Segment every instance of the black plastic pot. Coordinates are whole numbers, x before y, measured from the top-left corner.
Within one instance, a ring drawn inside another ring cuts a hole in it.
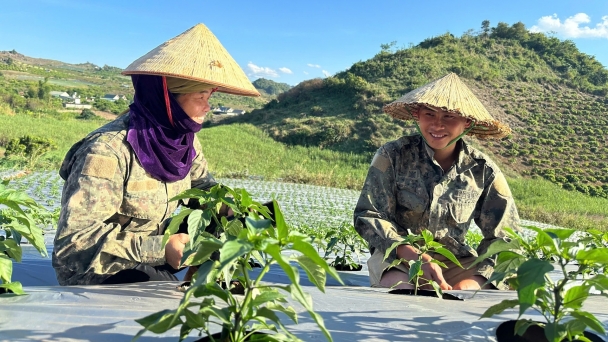
[[[544,329],[537,325],[530,326],[526,331],[523,336],[517,335],[515,333],[515,325],[518,320],[510,320],[502,323],[497,327],[496,332],[497,342],[548,342],[545,336]],[[605,342],[605,340],[599,336],[591,332],[585,331],[584,336],[593,342]],[[567,341],[565,338],[563,341]],[[578,339],[573,341],[579,341]]]
[[[357,264],[354,268],[350,265],[346,265],[339,264],[334,266],[334,268],[338,271],[359,271],[361,270],[363,266],[361,264]]]
[[[239,295],[244,295],[244,288],[242,284],[237,280],[233,280],[230,282],[231,286],[230,291],[232,294]],[[190,281],[186,281],[181,284],[177,287],[178,291],[183,292],[185,292],[191,286],[191,282]],[[222,281],[218,281],[217,283],[225,290],[226,288],[226,283]]]
[[[433,290],[419,290],[415,293],[414,289],[395,289],[388,292],[388,293],[392,294],[405,295],[409,295],[413,296],[415,295],[420,296],[433,297],[438,298],[437,293]],[[456,294],[448,293],[444,292],[442,298],[446,300],[458,300],[463,301],[467,298],[471,298],[461,294]]]
[[[263,339],[264,335],[268,335],[267,334],[258,332],[253,334],[250,340],[253,341],[259,341]],[[195,341],[196,342],[209,342],[213,340],[207,336],[204,337]],[[215,341],[222,341],[220,340],[221,336],[221,333],[216,333],[211,335]]]

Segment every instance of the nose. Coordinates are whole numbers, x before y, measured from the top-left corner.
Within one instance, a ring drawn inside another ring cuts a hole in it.
[[[433,117],[432,122],[431,121],[432,126],[437,127],[443,127],[444,123],[444,121],[442,117],[438,115],[437,115]]]

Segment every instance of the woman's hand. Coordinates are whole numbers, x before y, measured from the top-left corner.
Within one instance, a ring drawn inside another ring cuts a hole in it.
[[[452,286],[447,283],[443,277],[442,270],[440,266],[436,264],[431,262],[432,258],[428,254],[423,254],[422,257],[423,263],[421,268],[424,273],[421,277],[428,280],[432,280],[439,284],[440,288],[443,290],[452,290]],[[400,245],[397,249],[397,257],[401,259],[410,260],[418,260],[418,250],[410,245]]]
[[[440,266],[434,263],[430,262],[430,257],[424,255],[423,260],[425,256],[429,257],[429,261],[424,260],[422,267],[424,274],[422,277],[428,280],[432,280],[439,284],[440,288],[443,290],[452,290],[452,286],[447,283],[443,277],[442,270]]]
[[[183,253],[185,246],[189,241],[189,235],[182,233],[176,233],[178,234],[171,235],[165,247],[165,258],[167,263],[175,269],[179,269],[180,264]]]

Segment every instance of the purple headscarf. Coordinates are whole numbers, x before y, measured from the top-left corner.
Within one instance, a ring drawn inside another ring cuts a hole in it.
[[[130,106],[130,119],[127,139],[143,168],[154,178],[166,182],[171,182],[184,179],[189,172],[196,154],[193,145],[195,135],[203,126],[192,120],[183,110],[172,94],[168,93],[173,125],[170,121],[165,100],[166,93],[163,87],[163,77],[153,75],[131,75],[135,91],[134,101]]]

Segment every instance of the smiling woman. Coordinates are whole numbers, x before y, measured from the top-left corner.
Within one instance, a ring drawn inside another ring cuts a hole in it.
[[[93,132],[77,143],[68,151],[60,170],[61,177],[66,181],[61,202],[61,214],[54,242],[53,263],[59,283],[65,285],[135,282],[153,280],[177,280],[174,275],[181,267],[180,262],[185,245],[190,240],[187,232],[175,234],[164,244],[163,234],[178,203],[167,200],[182,191],[193,188],[208,189],[217,183],[209,171],[198,140],[195,135],[202,127],[202,123],[209,108],[209,98],[214,91],[250,96],[260,96],[244,73],[212,33],[204,25],[200,24],[152,50],[128,66],[122,74],[131,76],[135,92],[134,99],[127,113]]]

